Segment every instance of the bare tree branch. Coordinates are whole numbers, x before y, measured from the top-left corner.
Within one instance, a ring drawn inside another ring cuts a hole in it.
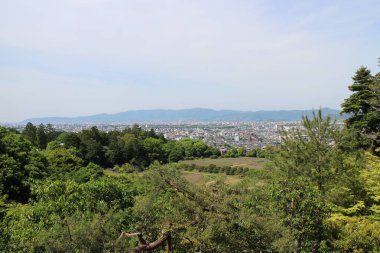
[[[155,249],[165,243],[170,237],[170,233],[168,232],[163,232],[161,236],[156,240],[150,243],[148,243],[143,239],[142,234],[141,232],[133,233],[122,232],[118,239],[118,240],[124,237],[133,237],[137,236],[139,240],[140,244],[136,247],[133,249],[129,250],[129,252],[135,252],[150,251]],[[169,249],[171,246],[170,244]]]

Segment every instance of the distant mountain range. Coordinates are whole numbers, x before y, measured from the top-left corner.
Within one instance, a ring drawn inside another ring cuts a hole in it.
[[[291,121],[300,120],[304,116],[311,116],[313,111],[314,110],[289,110],[267,111],[249,111],[227,110],[218,110],[199,108],[194,108],[192,109],[170,110],[171,109],[135,110],[113,114],[99,114],[87,116],[71,117],[55,117],[33,118],[25,120],[21,123],[31,122],[34,124],[44,123],[59,124],[74,124],[97,123],[152,123],[185,122],[237,122],[260,121]],[[339,110],[327,108],[322,108],[323,115],[328,115],[338,119],[342,118]]]

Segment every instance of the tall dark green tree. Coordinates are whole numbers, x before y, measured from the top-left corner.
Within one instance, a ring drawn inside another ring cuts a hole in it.
[[[52,124],[47,124],[45,127],[45,132],[47,139],[47,143],[52,142],[50,141],[56,140],[58,136],[62,133],[62,131],[58,131],[55,129],[54,128]]]
[[[47,163],[45,158],[41,154],[37,152],[28,140],[21,135],[12,132],[7,129],[0,127],[0,144],[1,148],[0,159],[0,195],[5,194],[8,200],[12,200],[22,202],[26,202],[30,195],[30,184],[34,181],[43,178],[47,173],[46,169]]]
[[[87,163],[92,162],[99,165],[104,166],[105,166],[106,162],[105,155],[105,151],[103,147],[105,143],[105,138],[102,136],[105,135],[96,128],[98,127],[92,127],[91,129],[82,131],[79,135],[81,142],[80,152],[82,157]]]
[[[151,137],[147,137],[142,143],[145,151],[146,151],[149,162],[157,161],[164,162],[165,160],[165,154],[163,149],[164,141],[163,141],[160,139]]]
[[[126,153],[125,154],[124,144],[125,144],[122,138],[116,135],[111,135],[109,138],[109,144],[106,151],[106,156],[108,161],[113,165],[122,165],[127,162]]]
[[[368,68],[364,67],[360,67],[356,72],[352,79],[354,80],[353,84],[349,86],[349,90],[353,92],[342,104],[342,113],[347,113],[351,116],[345,121],[348,127],[356,131],[360,137],[363,137],[372,141],[373,150],[380,146],[380,73],[374,76],[373,76]]]
[[[36,137],[36,141],[37,147],[42,148],[40,149],[45,149],[47,145],[47,136],[45,132],[45,126],[42,124],[41,123],[37,129]]]
[[[63,145],[63,147],[67,148],[71,148],[80,149],[81,145],[81,140],[78,135],[77,133],[65,132],[59,135],[57,139],[59,143]]]
[[[28,122],[25,127],[22,133],[33,145],[36,145],[37,139],[37,130],[36,126],[35,126],[30,122]]]

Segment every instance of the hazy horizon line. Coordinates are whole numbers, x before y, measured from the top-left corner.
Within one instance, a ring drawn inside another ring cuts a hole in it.
[[[207,107],[199,107],[177,108],[155,108],[133,109],[115,112],[106,112],[94,113],[75,115],[65,115],[61,116],[57,115],[49,116],[31,116],[20,120],[8,121],[0,121],[1,124],[13,124],[22,123],[28,120],[41,119],[56,118],[60,118],[71,119],[83,117],[88,117],[100,115],[115,115],[121,113],[129,112],[144,111],[172,111],[195,110],[200,110],[223,111],[247,112],[268,112],[285,111],[283,112],[290,111],[309,111],[323,109],[328,109],[332,110],[341,111],[341,109],[321,106],[317,108],[303,109],[261,109],[255,110],[233,109],[218,109]]]

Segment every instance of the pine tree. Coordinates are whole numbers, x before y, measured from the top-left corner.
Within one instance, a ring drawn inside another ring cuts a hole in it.
[[[45,131],[45,126],[42,124],[41,123],[37,129],[36,140],[36,142],[38,147],[42,149],[45,149],[47,145],[47,137]]]
[[[29,141],[31,141],[33,145],[36,145],[37,134],[37,130],[36,126],[35,126],[30,122],[28,122],[25,127],[22,133]]]
[[[380,144],[380,73],[372,77],[371,72],[367,67],[360,67],[356,72],[355,76],[352,78],[354,82],[348,89],[354,93],[342,103],[342,113],[347,113],[351,116],[346,121],[348,128],[355,130],[359,135],[361,137],[372,140],[372,147],[374,151]]]

